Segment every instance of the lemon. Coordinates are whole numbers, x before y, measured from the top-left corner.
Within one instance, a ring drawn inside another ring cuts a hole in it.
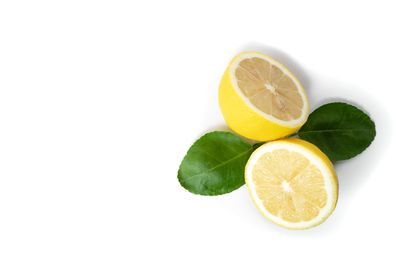
[[[262,141],[278,139],[294,132],[302,126],[307,119],[309,112],[309,103],[305,92],[302,86],[296,77],[286,68],[278,62],[267,56],[257,52],[244,52],[239,54],[231,61],[222,78],[219,88],[219,105],[226,122],[234,131],[247,138]]]
[[[295,139],[288,139],[284,140],[273,141],[260,146],[251,156],[246,166],[245,173],[246,184],[253,201],[261,213],[268,219],[274,223],[286,228],[293,229],[304,229],[316,226],[323,222],[333,211],[336,205],[338,196],[338,185],[337,176],[332,164],[325,154],[312,144],[306,141]]]

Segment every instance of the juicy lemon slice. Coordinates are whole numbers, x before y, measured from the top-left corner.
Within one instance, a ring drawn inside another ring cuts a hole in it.
[[[248,138],[263,141],[271,140],[283,137],[294,132],[304,124],[309,114],[309,103],[305,91],[294,75],[281,64],[269,57],[260,53],[254,52],[243,52],[238,55],[232,60],[224,74],[219,87],[219,104],[225,120],[230,127],[236,132]]]
[[[259,147],[251,156],[246,166],[245,174],[246,182],[249,192],[255,204],[261,213],[269,220],[283,227],[291,229],[304,229],[316,226],[323,222],[333,211],[336,205],[338,194],[338,187],[337,176],[332,164],[325,154],[312,144],[303,140],[295,139],[287,139],[267,143]]]

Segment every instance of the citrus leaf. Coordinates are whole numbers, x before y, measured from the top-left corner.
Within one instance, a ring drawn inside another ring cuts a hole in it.
[[[180,183],[184,188],[193,193],[203,195],[219,195],[228,193],[240,187],[245,183],[244,176],[244,171],[247,161],[253,150],[251,145],[239,137],[229,132],[215,131],[204,135],[195,142],[190,148],[181,163],[178,173],[178,178]]]
[[[368,115],[356,107],[346,103],[338,102],[334,102],[321,106],[311,113],[307,121],[297,133],[299,137],[312,143],[318,147],[333,161],[337,161],[349,159],[357,155],[366,149],[372,142],[376,134],[375,125]]]

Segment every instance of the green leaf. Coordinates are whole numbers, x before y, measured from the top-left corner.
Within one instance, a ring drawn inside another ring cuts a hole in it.
[[[191,146],[183,160],[179,168],[178,175],[179,182],[184,188],[193,193],[203,195],[219,195],[228,193],[240,187],[245,183],[244,176],[244,171],[247,161],[253,150],[251,145],[239,137],[229,132],[215,131],[204,135]]]
[[[336,102],[321,106],[311,113],[307,121],[297,133],[300,138],[308,141],[314,144],[322,150],[332,161],[336,161],[349,159],[357,155],[366,149],[372,142],[376,134],[375,125],[368,115],[356,107],[345,103]]]

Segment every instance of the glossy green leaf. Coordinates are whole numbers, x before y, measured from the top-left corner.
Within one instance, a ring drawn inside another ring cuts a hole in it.
[[[241,138],[229,132],[215,131],[204,135],[191,146],[183,160],[179,168],[178,177],[180,184],[189,191],[196,194],[205,195],[219,195],[228,193],[240,187],[245,183],[244,176],[244,171],[247,161],[253,150],[252,146]]]
[[[314,144],[322,150],[332,161],[336,161],[349,159],[357,155],[366,149],[372,142],[376,134],[375,125],[368,115],[356,107],[345,103],[336,102],[321,106],[311,113],[307,121],[297,133],[300,138],[308,141]]]

